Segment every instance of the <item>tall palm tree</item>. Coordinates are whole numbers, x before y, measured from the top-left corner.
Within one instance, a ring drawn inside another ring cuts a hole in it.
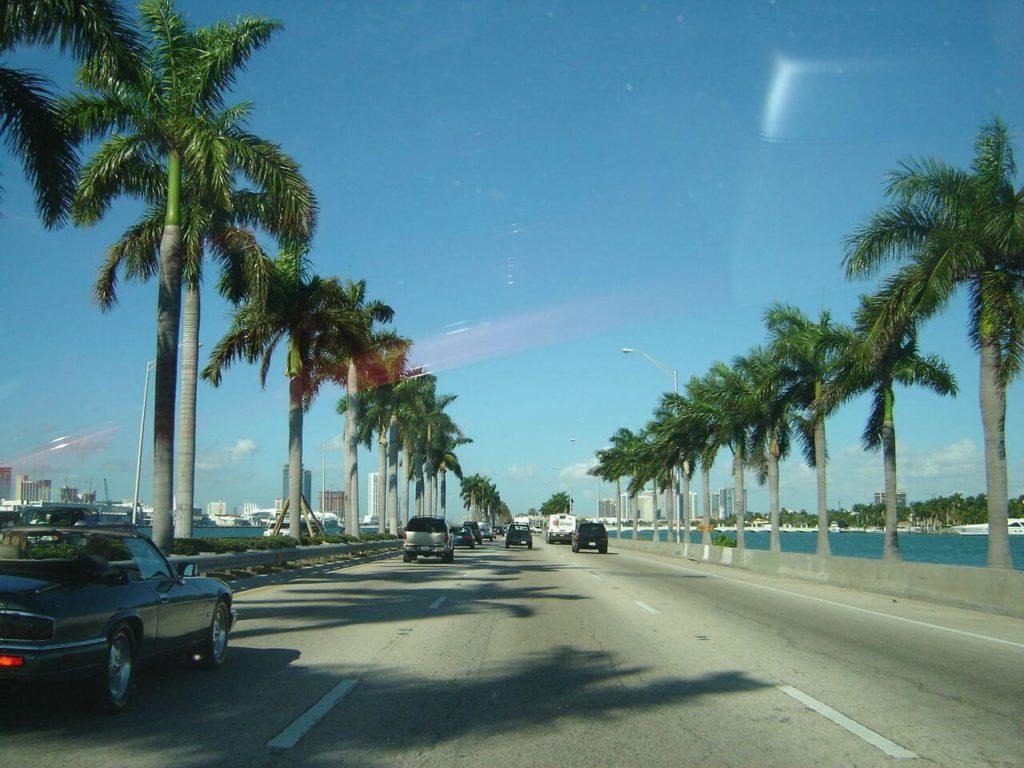
[[[285,340],[288,346],[285,373],[289,380],[289,481],[288,502],[290,511],[289,534],[298,539],[301,534],[301,494],[303,413],[310,406],[322,384],[334,374],[338,355],[355,346],[366,343],[368,330],[361,314],[349,301],[350,289],[335,278],[326,279],[310,274],[307,243],[285,242],[275,262],[265,297],[248,299],[234,312],[230,328],[215,348],[202,376],[218,387],[224,369],[241,359],[259,364],[259,381],[264,387],[275,350]]]
[[[848,238],[844,261],[848,277],[857,278],[875,274],[888,262],[902,263],[895,273],[886,279],[880,292],[878,317],[870,332],[873,337],[898,336],[908,321],[926,319],[942,311],[957,290],[966,289],[970,305],[968,337],[979,353],[980,404],[984,434],[989,532],[988,559],[989,567],[1013,568],[1008,535],[1008,488],[1005,442],[1006,393],[1008,385],[1020,374],[1024,353],[1024,261],[1021,256],[1024,239],[1024,188],[1016,187],[1014,149],[1008,128],[996,117],[978,131],[971,170],[958,169],[938,160],[907,160],[890,175],[885,192],[889,202]]]
[[[395,389],[396,401],[396,417],[394,424],[397,434],[395,444],[401,444],[401,476],[397,484],[402,488],[401,510],[402,519],[407,522],[412,512],[410,500],[409,487],[412,469],[417,462],[417,451],[422,422],[422,415],[434,397],[436,390],[436,377],[419,370],[410,372],[409,376],[397,384]]]
[[[955,395],[957,390],[955,378],[944,361],[939,356],[919,354],[916,327],[907,325],[898,338],[887,333],[884,344],[879,344],[870,337],[870,330],[878,320],[880,302],[877,297],[863,298],[856,316],[856,330],[847,332],[836,360],[836,372],[823,394],[820,408],[831,408],[864,392],[871,393],[871,405],[866,425],[862,434],[862,442],[866,450],[882,449],[886,499],[883,558],[887,560],[899,560],[900,554],[897,533],[897,497],[896,436],[894,418],[895,386],[921,386],[941,395]]]
[[[822,310],[817,320],[812,320],[797,308],[782,304],[774,304],[765,313],[765,323],[768,329],[772,352],[783,367],[784,378],[787,382],[793,402],[803,409],[813,436],[813,455],[806,456],[809,465],[814,467],[816,472],[818,529],[816,550],[817,554],[829,554],[827,498],[827,452],[825,423],[827,412],[813,408],[826,386],[837,348],[836,340],[842,331],[841,326],[833,321],[829,312]]]
[[[463,473],[460,461],[455,453],[456,449],[462,445],[472,443],[471,439],[449,435],[439,442],[439,459],[440,486],[439,490],[440,516],[446,519],[447,515],[447,474],[450,470],[461,481],[463,477]]]
[[[659,452],[672,457],[681,471],[682,488],[681,492],[682,502],[680,512],[682,519],[683,541],[688,543],[690,539],[690,524],[692,516],[689,497],[692,474],[699,461],[700,445],[695,441],[700,435],[700,430],[696,429],[691,417],[692,409],[684,396],[673,393],[666,393],[662,398],[650,428]]]
[[[93,190],[71,212],[77,224],[92,225],[103,216],[113,199],[122,195],[156,200],[162,186],[165,205],[160,252],[154,409],[154,454],[153,533],[157,544],[167,549],[173,536],[172,523],[174,423],[183,259],[181,220],[182,194],[196,178],[227,207],[236,176],[243,175],[271,189],[284,189],[297,171],[274,144],[261,140],[239,126],[226,130],[215,116],[223,107],[224,96],[252,54],[261,48],[281,25],[264,18],[242,18],[234,23],[190,30],[169,0],[144,0],[139,7],[146,44],[128,75],[120,74],[97,58],[80,68],[77,78],[89,93],[76,93],[62,103],[63,118],[77,141],[106,139],[83,169],[78,188]],[[278,214],[311,231],[305,207],[294,201]],[[145,171],[156,163],[166,170],[158,178]],[[285,175],[266,175],[268,168],[291,168]]]
[[[721,405],[712,395],[712,391],[705,379],[693,376],[687,384],[685,390],[685,397],[675,403],[681,423],[681,428],[688,432],[692,450],[696,456],[701,472],[703,523],[701,527],[702,533],[702,545],[710,544],[711,514],[710,472],[719,451],[723,447],[722,432],[719,427]]]
[[[309,234],[304,229],[316,218],[315,196],[296,170],[295,162],[281,156],[270,156],[267,161],[284,160],[287,166],[267,169],[259,175],[284,177],[288,182],[285,188],[232,189],[226,208],[220,195],[204,187],[204,179],[188,178],[183,199],[181,218],[185,289],[182,336],[181,396],[180,394],[174,532],[180,538],[192,537],[192,510],[194,506],[196,407],[200,314],[200,286],[207,257],[220,267],[219,289],[226,298],[236,304],[248,295],[261,295],[266,289],[269,261],[258,247],[253,227],[276,237],[302,237]],[[156,193],[141,218],[127,230],[109,250],[93,290],[102,311],[108,311],[116,304],[118,272],[123,272],[128,279],[140,281],[148,279],[159,270],[159,248],[164,222],[165,188],[155,185],[151,191]],[[296,199],[306,211],[300,222],[285,220],[279,215]],[[246,113],[227,109],[217,117],[226,125],[237,126]],[[76,205],[85,206],[95,189],[82,186],[77,193]],[[158,163],[150,162],[148,169],[140,167],[140,171],[158,179],[162,171]]]
[[[750,457],[758,471],[758,482],[767,482],[769,491],[770,551],[781,551],[780,525],[780,492],[779,463],[789,454],[793,438],[797,437],[803,445],[805,455],[813,458],[813,431],[808,420],[800,417],[793,395],[793,390],[787,386],[785,368],[776,355],[762,347],[756,347],[748,354],[736,359],[734,365],[751,385],[742,396],[739,406],[751,427],[751,448]]]
[[[31,71],[0,66],[0,139],[20,157],[24,172],[34,190],[36,207],[46,227],[51,227],[66,221],[74,191],[78,167],[74,137],[66,131],[53,98],[53,82]],[[105,67],[126,76],[138,62],[141,48],[136,30],[118,3],[111,0],[8,0],[0,5],[0,56],[20,45],[54,45],[81,60],[95,58],[103,61]]]

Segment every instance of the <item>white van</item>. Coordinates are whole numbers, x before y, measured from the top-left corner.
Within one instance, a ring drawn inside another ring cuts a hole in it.
[[[546,543],[571,543],[573,533],[576,526],[576,516],[569,514],[554,514],[549,516],[546,538]]]

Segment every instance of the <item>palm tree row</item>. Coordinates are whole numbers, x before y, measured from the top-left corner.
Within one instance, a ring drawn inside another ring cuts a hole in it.
[[[499,515],[506,516],[508,508],[502,500],[496,486],[490,478],[476,474],[462,478],[461,497],[465,508],[470,512],[470,519],[474,521],[487,521],[493,525]]]
[[[765,312],[766,344],[689,380],[682,395],[664,394],[652,420],[638,434],[621,428],[598,454],[593,474],[619,485],[628,476],[629,514],[636,526],[635,495],[650,481],[657,489],[671,483],[678,467],[685,485],[678,517],[688,539],[690,519],[688,477],[694,466],[701,470],[705,543],[710,531],[710,471],[720,451],[730,450],[734,478],[738,547],[744,547],[745,471],[753,468],[759,482],[768,482],[772,549],[779,551],[779,465],[796,442],[817,476],[818,554],[828,554],[826,420],[841,405],[862,393],[871,397],[861,441],[867,450],[881,450],[886,494],[883,557],[898,560],[895,403],[897,387],[923,387],[941,395],[956,395],[958,384],[942,359],[919,351],[917,334],[922,323],[942,310],[960,287],[966,288],[971,308],[968,334],[980,357],[980,396],[985,445],[990,567],[1012,568],[1008,543],[1005,435],[1006,390],[1024,362],[1024,190],[1014,186],[1016,170],[1009,131],[997,118],[980,129],[971,170],[960,170],[939,161],[907,161],[891,175],[885,192],[890,202],[846,240],[845,267],[850,278],[874,274],[888,261],[901,264],[874,295],[863,296],[850,324],[836,323],[826,310],[813,319],[791,305],[775,304]]]

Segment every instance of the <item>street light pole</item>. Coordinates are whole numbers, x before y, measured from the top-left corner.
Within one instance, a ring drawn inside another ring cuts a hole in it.
[[[141,471],[141,466],[144,438],[144,431],[147,413],[149,380],[151,372],[155,366],[156,360],[146,362],[146,369],[139,432],[137,455],[137,461],[131,519],[132,525],[137,525],[139,518],[139,506]]]

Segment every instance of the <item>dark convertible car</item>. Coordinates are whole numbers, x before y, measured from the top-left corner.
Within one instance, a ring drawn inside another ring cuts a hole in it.
[[[91,701],[102,712],[114,713],[124,708],[129,699],[135,673],[140,664],[161,657],[187,654],[209,668],[218,668],[225,660],[228,636],[235,619],[230,588],[217,579],[194,576],[194,566],[184,564],[177,570],[146,536],[125,529],[24,527],[4,530],[0,535],[0,687],[51,681],[77,680],[86,683]]]

